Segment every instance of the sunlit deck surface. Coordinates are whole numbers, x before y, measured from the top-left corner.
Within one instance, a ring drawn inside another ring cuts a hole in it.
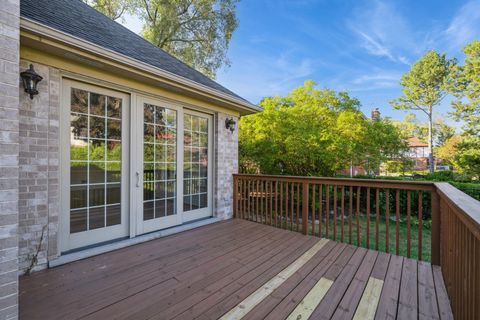
[[[308,319],[353,318],[364,319],[374,317],[378,319],[452,319],[451,312],[440,269],[427,263],[356,247],[242,220],[233,220],[217,223],[36,273],[20,278],[20,319],[217,319],[222,317],[232,319]]]

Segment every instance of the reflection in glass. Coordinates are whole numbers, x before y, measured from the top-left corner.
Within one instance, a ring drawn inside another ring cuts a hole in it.
[[[90,185],[89,188],[89,206],[100,206],[105,205],[105,185],[101,184],[103,185]]]
[[[208,119],[200,116],[185,114],[184,119],[184,210],[185,212],[202,208],[208,207],[208,123]]]
[[[88,113],[88,92],[83,90],[77,89],[72,89],[71,94],[71,112],[73,112],[84,113],[84,114]]]
[[[157,218],[176,213],[175,207],[167,204],[171,202],[175,204],[176,194],[176,129],[177,115],[176,111],[159,106],[148,104],[144,104],[144,199],[144,220]]]
[[[73,186],[71,187],[70,196],[70,208],[73,209],[79,208],[83,208],[87,206],[87,187],[85,186]]]
[[[79,184],[87,184],[88,162],[71,162],[70,179],[72,185]]]
[[[71,210],[70,215],[70,233],[82,232],[87,230],[87,209],[81,209],[79,210]]]
[[[109,226],[116,225],[121,223],[121,205],[111,205],[113,206],[108,206],[106,207],[107,211],[106,216],[107,214],[107,226]]]
[[[110,117],[114,118],[121,119],[121,104],[122,100],[120,98],[108,97],[107,100],[107,116]]]
[[[91,230],[105,227],[105,207],[101,207],[93,208],[89,208],[89,229]]]
[[[71,112],[70,125],[71,129],[70,150],[70,209],[70,233],[76,233],[105,227],[105,221],[107,226],[121,224],[121,142],[115,140],[121,140],[121,131],[122,99],[73,88],[71,88]]]
[[[94,93],[90,93],[90,114],[95,115],[97,115],[103,117],[105,116],[105,102],[106,96]]]
[[[101,183],[101,184],[105,183],[105,172],[104,168],[105,164],[104,162],[90,162],[89,165],[89,184],[96,183],[96,184]]]

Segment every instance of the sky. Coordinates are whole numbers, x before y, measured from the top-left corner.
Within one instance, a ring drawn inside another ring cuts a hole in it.
[[[228,54],[231,65],[218,71],[216,81],[257,105],[264,96],[284,95],[308,79],[314,80],[319,88],[328,88],[347,91],[362,102],[362,112],[368,115],[375,108],[379,108],[383,116],[402,119],[407,112],[392,109],[388,101],[401,96],[400,76],[409,70],[410,66],[426,52],[431,49],[446,53],[448,57],[463,60],[462,47],[475,39],[480,39],[480,0],[466,1],[445,0],[399,1],[317,0],[240,0],[237,7],[239,25],[232,38]],[[438,109],[437,114],[451,124],[456,124],[448,116],[450,102],[446,99]],[[122,23],[138,34],[141,30],[141,24],[136,18],[128,16]],[[417,113],[419,120],[426,120],[424,115]]]

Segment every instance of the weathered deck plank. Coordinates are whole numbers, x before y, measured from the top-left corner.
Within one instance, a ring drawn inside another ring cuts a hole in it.
[[[256,300],[242,319],[285,319],[299,315],[312,319],[331,318],[351,319],[359,308],[359,314],[380,319],[411,317],[453,319],[440,269],[429,264],[339,243],[328,241],[305,262],[300,258],[321,239],[242,220],[231,220],[126,248],[34,274],[28,277],[20,277],[20,319],[194,319],[217,319],[225,315],[246,298],[280,275],[279,284]],[[367,284],[371,279],[384,282],[383,287],[370,288]],[[299,266],[295,272],[284,272],[288,266]],[[370,301],[378,302],[378,306],[371,306]]]

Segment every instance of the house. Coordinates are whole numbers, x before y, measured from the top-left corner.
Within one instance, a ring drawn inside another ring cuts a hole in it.
[[[69,256],[109,249],[142,241],[139,236],[194,222],[199,225],[232,217],[232,174],[237,172],[237,131],[234,126],[240,116],[256,112],[259,108],[195,70],[78,0],[2,0],[0,20],[0,114],[1,174],[0,193],[2,249],[1,274],[13,274],[5,281],[15,283],[16,271],[39,270],[55,264]],[[29,95],[20,81],[20,74],[31,67],[42,78],[37,87],[38,94]],[[11,300],[2,304],[2,317],[10,310],[15,314],[16,288],[14,284],[9,290],[2,290],[2,296]]]
[[[0,251],[0,319],[252,319],[383,318],[411,319],[421,317],[436,319],[480,318],[480,305],[475,300],[480,294],[480,231],[479,202],[446,183],[236,174],[238,164],[236,123],[241,115],[257,112],[259,108],[187,66],[84,4],[81,0],[4,0],[0,9]]]
[[[428,144],[422,142],[416,137],[410,137],[407,141],[408,146],[407,157],[414,161],[414,170],[417,171],[428,170],[428,161],[429,151]]]

